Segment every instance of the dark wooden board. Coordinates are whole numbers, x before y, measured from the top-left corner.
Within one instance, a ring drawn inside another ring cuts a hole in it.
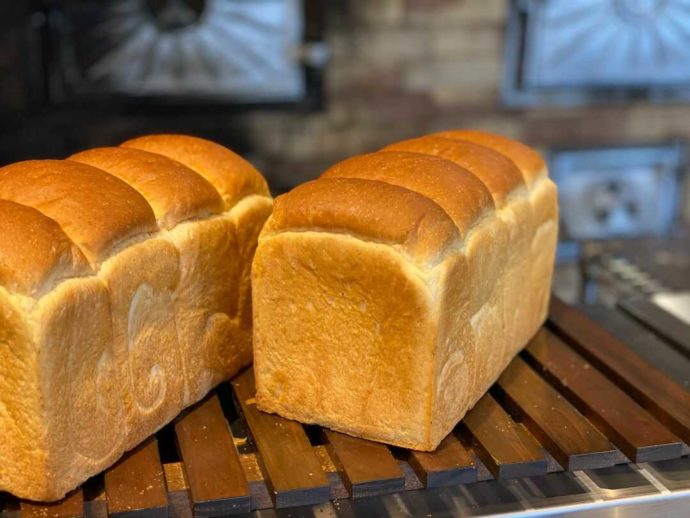
[[[62,500],[55,503],[39,503],[22,501],[20,505],[20,516],[23,518],[76,518],[85,516],[83,491],[79,488],[69,494]]]
[[[550,310],[549,323],[559,335],[566,337],[568,342],[589,361],[615,382],[686,443],[690,443],[690,393],[659,370],[634,353],[623,343],[597,325],[583,313],[567,305],[556,297],[552,297]]]
[[[490,394],[486,394],[462,420],[462,427],[466,429],[472,439],[474,450],[495,478],[511,478],[541,475],[547,473],[547,463],[544,451],[533,437],[509,416]]]
[[[510,407],[511,411],[519,416],[531,432],[564,468],[569,470],[590,469],[612,465],[620,461],[620,454],[606,438],[579,412],[552,387],[532,370],[520,357],[516,357],[499,379],[495,386],[496,392],[504,403]]]
[[[682,450],[682,442],[617,386],[557,337],[546,330],[541,330],[526,349],[526,353],[537,368],[541,370],[576,407],[609,438],[627,457],[636,462],[646,462],[680,457]]]
[[[260,464],[266,476],[276,507],[284,507],[314,504],[328,501],[330,496],[330,488],[326,477],[301,424],[278,416],[261,412],[257,409],[254,401],[255,389],[253,370],[249,368],[232,380],[232,385],[252,438],[258,449]]]
[[[208,517],[250,512],[250,492],[228,424],[217,396],[213,394],[194,407],[175,423],[175,430],[177,441],[190,489],[190,495],[195,515]]]
[[[619,306],[627,313],[651,329],[657,334],[673,345],[683,354],[690,357],[690,326],[651,301],[645,298],[634,298],[623,300],[619,302]]]
[[[345,484],[352,498],[357,498],[400,491],[404,490],[405,482],[404,476],[398,463],[387,447],[383,444],[353,437],[329,430],[324,429],[324,435],[332,458],[343,475]]]
[[[108,511],[109,515],[118,518],[159,518],[168,516],[168,504],[167,491],[156,438],[153,436],[136,448],[128,453],[117,463],[105,472],[104,476]]]
[[[443,440],[434,452],[411,451],[408,461],[423,484],[429,488],[477,482],[477,470],[472,453],[465,448],[452,433]]]
[[[602,305],[582,307],[583,312],[598,325],[603,327],[636,354],[646,361],[683,386],[686,390],[690,390],[690,359],[656,335],[649,329],[619,309],[606,307]]]

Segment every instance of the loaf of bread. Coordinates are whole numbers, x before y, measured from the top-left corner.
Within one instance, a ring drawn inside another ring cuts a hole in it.
[[[213,386],[251,362],[250,265],[259,232],[273,205],[263,177],[239,156],[212,142],[185,136],[151,136],[127,142],[121,147],[93,149],[67,159],[23,162],[0,168],[0,428],[4,435],[0,448],[0,489],[31,500],[56,500],[91,476],[110,466],[123,454],[175,417],[182,409],[203,397]]]
[[[275,200],[274,211],[260,236],[253,268],[255,370],[258,408],[304,422],[318,424],[356,436],[418,450],[433,450],[492,384],[545,320],[557,238],[557,192],[538,153],[517,142],[485,132],[458,130],[394,144],[378,152],[352,158],[332,167],[316,180],[300,186]]]

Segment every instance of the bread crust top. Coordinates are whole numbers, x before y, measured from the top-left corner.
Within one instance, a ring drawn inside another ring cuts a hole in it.
[[[52,288],[56,281],[95,273],[102,263],[132,240],[143,239],[158,232],[159,228],[170,229],[181,222],[221,213],[245,196],[253,194],[269,195],[265,180],[250,164],[226,148],[200,138],[172,135],[137,138],[130,147],[102,148],[76,153],[68,160],[33,160],[16,163],[0,168],[0,233],[0,285],[13,292],[38,297]],[[197,170],[167,156],[176,154],[196,164]],[[160,149],[161,153],[137,149],[139,145]]]
[[[223,212],[223,202],[220,195],[210,182],[181,163],[161,155],[132,148],[109,147],[92,149],[73,155],[68,159],[99,168],[121,179],[139,192],[151,206],[160,227],[170,229],[182,221],[217,214]]]
[[[37,210],[17,203],[0,199],[0,285],[12,291],[23,295],[34,296],[50,288],[56,280],[87,275],[93,273],[86,259],[78,248],[69,238],[55,221],[45,216]]]
[[[181,135],[162,135],[145,136],[129,140],[121,144],[122,147],[140,149],[169,157],[185,165],[208,180],[219,192],[227,210],[231,209],[239,200],[246,196],[253,194],[268,196],[269,192],[267,184],[263,177],[249,162],[225,147],[205,139]]]
[[[526,184],[522,174],[513,161],[504,155],[480,144],[462,140],[457,140],[435,136],[426,136],[418,138],[407,140],[387,146],[384,150],[408,151],[432,155],[449,160],[471,172],[477,178],[483,182],[490,192],[497,207],[502,208],[511,194],[519,190],[526,190]]]
[[[301,185],[289,192],[275,199],[273,214],[262,232],[262,238],[283,231],[326,231],[350,234],[360,238],[398,246],[409,256],[419,262],[432,261],[460,239],[454,222],[439,205],[432,200],[414,191],[380,181],[354,178],[322,178]]]
[[[66,160],[33,160],[13,164],[0,168],[0,198],[35,208],[58,223],[64,232],[80,249],[92,265],[99,264],[108,258],[119,245],[142,234],[152,233],[158,230],[154,214],[150,206],[139,193],[120,179],[94,167]]]
[[[274,212],[263,231],[263,237],[285,230],[333,231],[398,246],[418,263],[430,265],[450,247],[461,248],[463,240],[476,224],[505,206],[515,197],[525,197],[539,177],[546,174],[546,165],[537,152],[522,144],[500,136],[472,130],[445,131],[442,136],[432,135],[400,142],[388,146],[377,152],[353,157],[332,166],[318,179],[298,187],[276,199]]]
[[[479,130],[465,129],[458,129],[445,131],[433,134],[431,136],[443,137],[455,140],[462,140],[476,143],[498,152],[504,155],[512,160],[520,170],[527,185],[530,186],[538,179],[546,175],[547,166],[543,158],[538,152],[522,143],[500,135],[494,134]]]
[[[423,195],[437,203],[453,220],[460,235],[464,236],[469,229],[495,208],[491,194],[484,184],[470,172],[448,160],[425,154],[399,151],[381,151],[379,152],[353,157],[334,165],[323,174],[322,178],[344,177],[376,180],[406,188]]]

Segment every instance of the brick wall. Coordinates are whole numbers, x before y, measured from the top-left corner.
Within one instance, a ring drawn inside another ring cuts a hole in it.
[[[111,108],[108,104],[72,104],[54,107],[33,103],[22,86],[22,78],[31,67],[25,60],[27,4],[22,2],[0,3],[0,105],[4,125],[0,123],[0,164],[28,158],[65,156],[79,149],[113,144],[138,134],[153,132],[189,132],[217,139],[244,153],[251,151],[251,160],[265,172],[276,193],[320,174],[327,166],[354,154],[375,150],[392,141],[452,127],[478,127],[523,140],[538,147],[652,142],[673,138],[690,139],[690,105],[655,105],[640,103],[614,107],[508,110],[502,106],[499,94],[508,0],[322,0],[327,6],[327,38],[333,55],[326,72],[325,108],[320,112],[260,111],[241,112],[218,109],[198,109],[194,106],[153,110],[135,104]],[[685,206],[690,220],[690,202]]]
[[[247,116],[246,125],[259,164],[267,173],[274,188],[279,191],[317,175],[329,165],[348,156],[376,149],[392,141],[446,128],[462,126],[482,128],[523,140],[539,147],[659,141],[671,138],[690,138],[690,106],[634,104],[619,107],[563,108],[508,110],[501,105],[499,94],[502,65],[504,27],[508,9],[508,0],[351,0],[330,3],[327,32],[332,54],[326,77],[326,107],[322,113],[306,114],[260,112]]]

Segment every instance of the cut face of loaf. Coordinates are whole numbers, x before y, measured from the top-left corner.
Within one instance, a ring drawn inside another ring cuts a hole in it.
[[[377,153],[352,158],[334,166],[319,179],[276,199],[275,208],[261,235],[253,268],[255,360],[258,407],[307,423],[316,423],[354,435],[414,449],[432,450],[480,398],[545,319],[556,243],[557,207],[555,185],[547,178],[545,164],[534,151],[508,139],[483,133],[460,131],[399,143]]]
[[[203,175],[163,155],[127,148],[106,148],[81,153],[66,161],[37,161],[16,164],[0,169],[0,379],[0,429],[8,431],[0,448],[0,489],[34,500],[54,500],[112,463],[205,394],[213,386],[249,363],[251,355],[250,329],[242,312],[240,293],[248,281],[248,267],[243,264],[272,205],[265,184],[257,171],[254,185],[246,187],[247,164],[230,152],[216,165],[209,165],[226,183],[208,181]],[[206,146],[213,151],[217,145],[189,137],[164,136],[162,148],[191,140],[199,150]],[[232,162],[240,163],[239,195],[226,198],[221,189],[232,184]]]

